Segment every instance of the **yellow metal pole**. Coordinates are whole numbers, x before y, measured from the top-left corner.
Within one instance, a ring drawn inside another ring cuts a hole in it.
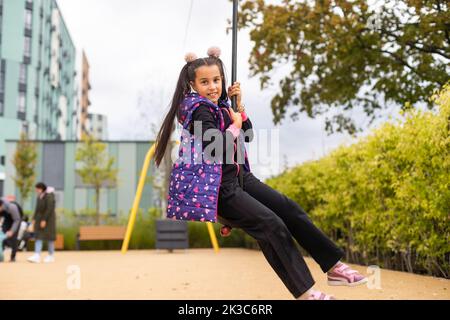
[[[207,226],[209,233],[212,244],[215,252],[218,253],[219,251],[219,247],[215,232],[213,226],[211,222],[207,222]]]
[[[154,143],[147,153],[145,159],[142,169],[136,193],[133,204],[125,236],[122,246],[122,250],[121,251],[123,255],[127,252],[129,243],[133,229],[136,217],[137,212],[141,198],[143,189],[145,184],[146,177],[150,162],[153,157],[155,152],[155,148],[156,144]]]
[[[145,183],[145,180],[150,163],[150,162],[153,157],[155,152],[155,148],[156,144],[154,144],[147,153],[143,166],[140,177],[135,197],[126,232],[121,251],[123,255],[127,252],[135,221],[137,212]],[[212,223],[207,222],[207,226],[211,241],[215,252],[218,253],[219,251],[219,247],[216,235],[213,228]],[[178,140],[177,144],[181,143]]]

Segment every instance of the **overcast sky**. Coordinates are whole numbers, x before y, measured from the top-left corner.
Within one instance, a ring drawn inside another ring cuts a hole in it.
[[[90,81],[93,88],[90,92],[91,112],[107,114],[108,118],[110,139],[129,139],[143,140],[152,138],[150,123],[160,124],[170,102],[179,72],[184,64],[184,56],[186,52],[193,51],[199,56],[205,56],[208,47],[215,45],[222,49],[222,58],[226,64],[229,80],[231,76],[231,33],[226,35],[227,19],[231,17],[232,5],[228,0],[194,0],[190,22],[186,33],[186,28],[191,0],[57,0],[64,19],[77,49],[84,49],[90,64]],[[273,126],[270,105],[270,100],[277,88],[261,91],[258,78],[249,78],[248,58],[252,46],[247,30],[239,32],[238,41],[238,79],[241,83],[243,100],[257,133],[261,130],[279,129],[279,155],[271,154],[272,160],[278,158],[279,168],[266,166],[262,163],[254,163],[253,170],[259,177],[265,178],[283,167],[286,158],[289,166],[320,157],[340,144],[352,141],[348,136],[340,135],[326,136],[323,119],[310,119],[303,115],[296,121],[287,120],[279,127]]]

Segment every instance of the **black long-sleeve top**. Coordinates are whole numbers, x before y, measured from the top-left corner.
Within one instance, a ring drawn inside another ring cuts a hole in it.
[[[194,111],[192,121],[201,121],[202,129],[202,137],[205,137],[205,132],[212,129],[213,137],[210,141],[203,141],[203,150],[215,141],[215,135],[221,135],[223,140],[222,171],[222,184],[230,182],[234,180],[238,174],[239,170],[241,170],[245,167],[242,165],[238,166],[237,161],[237,152],[235,143],[237,143],[237,133],[233,126],[230,128],[233,123],[229,113],[226,109],[222,107],[221,110],[224,120],[225,127],[226,131],[222,132],[216,127],[216,121],[212,112],[206,107],[200,106]],[[249,118],[245,116],[246,120],[242,122],[242,132],[239,134],[245,134],[245,142],[251,142],[253,138],[252,124]],[[191,134],[195,134],[193,129],[191,126]],[[211,155],[215,156],[214,151]]]

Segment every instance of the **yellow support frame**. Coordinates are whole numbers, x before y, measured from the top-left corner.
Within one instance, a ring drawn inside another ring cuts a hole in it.
[[[150,164],[151,160],[154,156],[156,144],[153,144],[147,153],[144,162],[141,172],[133,204],[127,227],[126,233],[123,242],[121,251],[124,255],[128,250],[129,242],[132,234],[139,205],[144,187],[147,174]],[[219,249],[218,241],[211,222],[207,222],[207,226],[211,241],[215,252],[218,253]]]

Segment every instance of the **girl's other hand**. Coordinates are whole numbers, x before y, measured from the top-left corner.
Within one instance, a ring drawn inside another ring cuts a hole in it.
[[[231,116],[233,123],[237,128],[241,129],[242,127],[242,117],[240,113],[239,112],[235,112],[232,108],[229,108]]]
[[[242,95],[239,82],[235,82],[233,85],[228,88],[228,95],[231,99],[231,97],[236,96],[237,97],[236,100],[237,105],[240,106],[241,104],[242,99]]]

